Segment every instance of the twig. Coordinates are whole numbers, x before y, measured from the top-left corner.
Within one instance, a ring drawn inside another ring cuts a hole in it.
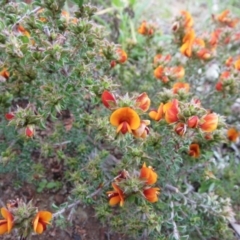
[[[61,143],[55,143],[54,146],[60,146],[65,145],[69,143],[71,143],[71,141],[65,141]]]
[[[55,218],[60,215],[62,214],[67,210],[76,206],[82,202],[79,200],[77,200],[77,201],[69,205],[64,208],[53,214],[53,218]]]
[[[171,215],[172,222],[173,226],[173,236],[176,240],[180,240],[180,235],[175,221],[174,220],[174,205],[172,201],[171,200],[171,204],[170,205],[172,210]]]

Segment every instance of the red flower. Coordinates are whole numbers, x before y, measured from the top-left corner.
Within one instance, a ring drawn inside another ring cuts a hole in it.
[[[189,118],[187,122],[188,127],[191,128],[197,128],[199,123],[199,119],[198,116],[193,116]]]
[[[103,103],[105,107],[110,108],[112,106],[116,105],[116,100],[113,94],[108,91],[105,90],[102,94],[101,98],[102,102]]]
[[[12,120],[15,116],[13,112],[8,112],[10,113],[6,113],[5,116],[6,120],[8,120],[8,121]]]
[[[174,130],[175,130],[175,131],[178,135],[182,136],[186,133],[187,129],[187,125],[183,123],[179,122],[181,123],[177,123]]]
[[[30,125],[26,127],[25,132],[25,136],[30,138],[33,137],[34,133],[34,129],[33,126]]]

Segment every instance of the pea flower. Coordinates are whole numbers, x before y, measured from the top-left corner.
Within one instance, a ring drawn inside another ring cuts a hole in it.
[[[138,29],[138,33],[146,36],[150,36],[154,34],[154,26],[150,24],[145,21],[143,21]]]
[[[9,112],[5,114],[5,119],[9,121],[13,119],[15,116],[16,115],[12,112]]]
[[[110,122],[112,125],[117,127],[117,133],[121,131],[124,134],[126,134],[127,132],[131,133],[133,129],[134,130],[138,129],[140,126],[141,121],[139,115],[132,109],[128,107],[123,107],[114,111],[110,117]]]
[[[181,11],[181,14],[184,18],[184,28],[186,29],[191,28],[193,27],[193,23],[194,23],[193,19],[191,15],[188,11],[183,11],[185,10]]]
[[[25,132],[25,136],[30,138],[33,137],[34,133],[34,127],[31,125],[30,125],[26,127]]]
[[[1,208],[1,215],[3,216],[4,220],[0,220],[0,235],[4,234],[5,233],[10,233],[11,229],[12,231],[13,225],[13,215],[5,208]]]
[[[187,57],[191,57],[192,55],[192,48],[195,37],[195,33],[193,29],[192,29],[188,31],[184,37],[182,41],[183,43],[183,44],[180,49],[180,52]]]
[[[144,163],[140,171],[140,179],[143,179],[147,182],[145,183],[151,185],[155,183],[156,183],[158,175],[157,174],[153,169],[151,166],[149,166],[147,167],[145,163]]]
[[[147,201],[151,202],[152,203],[159,201],[158,200],[158,196],[156,195],[160,194],[160,188],[147,188],[143,190],[143,193]]]
[[[122,207],[124,203],[124,195],[122,190],[114,183],[112,183],[112,186],[114,190],[113,191],[109,191],[107,192],[109,200],[109,204],[112,206],[119,204]]]
[[[141,94],[136,98],[136,105],[145,112],[149,109],[151,102],[151,101],[146,92],[145,92]]]
[[[227,137],[230,141],[235,142],[238,140],[240,134],[237,129],[233,128],[229,128],[227,132]]]
[[[164,112],[163,109],[164,105],[165,104],[161,103],[158,108],[157,110],[151,110],[149,113],[149,117],[152,119],[156,121],[160,121],[164,116]]]
[[[10,75],[10,73],[8,72],[6,68],[3,68],[0,72],[0,76],[6,79],[8,79]]]
[[[200,129],[204,132],[212,132],[217,129],[218,123],[218,115],[215,113],[209,113],[205,115],[200,119],[200,123],[199,125]]]
[[[191,128],[197,128],[199,123],[199,117],[195,115],[196,116],[192,116],[188,118],[187,123],[188,127]]]
[[[187,129],[187,125],[181,122],[179,123],[177,123],[174,130],[175,130],[175,131],[178,135],[182,136],[186,133]]]
[[[179,103],[177,99],[173,99],[172,101],[167,103],[167,104],[164,105],[164,109],[163,110],[165,113],[165,118],[166,122],[170,124],[173,123],[177,122],[179,119],[178,115],[179,113],[179,107],[178,105]]]
[[[125,63],[127,60],[128,56],[126,52],[122,49],[117,49],[116,51],[117,57],[118,55],[117,62],[120,63]]]
[[[36,216],[34,220],[33,221],[33,226],[34,232],[39,233],[37,234],[41,234],[41,233],[46,230],[46,225],[50,224],[50,222],[49,222],[52,218],[52,213],[51,213],[47,211],[39,211]]]
[[[192,143],[191,145],[190,143],[189,150],[188,154],[194,158],[198,158],[200,155],[200,149],[199,144],[195,143]]]
[[[141,121],[140,125],[138,129],[132,131],[132,134],[137,138],[144,138],[142,139],[146,138],[149,133],[149,128],[147,127],[150,123],[150,121],[148,120],[141,120]]]
[[[190,85],[187,83],[181,82],[177,82],[173,85],[172,90],[174,94],[179,93],[177,92],[181,89],[184,89],[185,92],[189,92],[190,88]]]
[[[110,92],[106,90],[102,93],[102,94],[101,98],[102,102],[106,108],[110,108],[112,105],[116,105],[116,100],[113,94]]]

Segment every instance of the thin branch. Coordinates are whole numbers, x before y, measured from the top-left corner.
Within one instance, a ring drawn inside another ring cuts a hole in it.
[[[76,206],[82,202],[79,200],[77,200],[77,201],[65,207],[57,212],[53,214],[53,218],[55,218],[60,215],[62,214],[67,210]]]

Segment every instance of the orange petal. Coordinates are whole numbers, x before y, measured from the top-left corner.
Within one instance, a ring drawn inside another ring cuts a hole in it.
[[[4,233],[8,232],[8,227],[7,220],[0,220],[0,235],[4,234]]]
[[[119,126],[121,123],[126,122],[129,124],[130,128],[130,129],[135,130],[140,126],[140,122],[141,122],[139,115],[132,109],[128,107],[124,107],[118,109],[113,112],[110,118],[110,123],[114,126]]]

